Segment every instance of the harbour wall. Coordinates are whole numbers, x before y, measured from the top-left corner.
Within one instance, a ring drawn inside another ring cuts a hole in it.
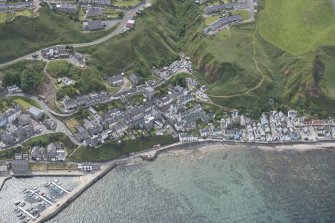
[[[7,180],[12,178],[12,176],[4,176],[2,177],[1,175],[0,180],[0,191],[1,191],[3,186]]]

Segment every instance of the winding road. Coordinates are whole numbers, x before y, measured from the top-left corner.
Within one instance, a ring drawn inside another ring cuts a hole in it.
[[[119,34],[120,32],[125,26],[128,20],[132,18],[136,13],[139,10],[143,9],[149,2],[149,0],[145,0],[140,4],[134,8],[127,11],[125,11],[124,16],[117,28],[113,31],[107,35],[91,42],[84,43],[70,44],[62,43],[64,44],[57,44],[60,45],[65,45],[72,46],[75,48],[79,48],[91,46],[99,44],[106,41]],[[5,63],[0,64],[0,68],[3,68],[7,66],[11,65],[23,60],[32,60],[32,54],[36,54],[40,55],[40,50],[42,49],[39,49],[39,50],[26,55],[13,60]]]

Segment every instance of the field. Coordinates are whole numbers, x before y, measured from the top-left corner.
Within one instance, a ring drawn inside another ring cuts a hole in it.
[[[110,30],[88,33],[82,33],[81,29],[82,25],[80,22],[75,22],[68,17],[43,8],[41,8],[39,12],[39,16],[35,18],[30,18],[19,16],[12,23],[0,24],[0,53],[0,63],[8,61],[33,52],[41,48],[52,45],[70,43],[89,42],[107,34]]]
[[[293,0],[264,0],[265,6],[260,13],[259,30],[263,37],[275,45],[293,54],[297,54],[308,51],[322,45],[335,45],[335,15],[333,9],[331,0]]]

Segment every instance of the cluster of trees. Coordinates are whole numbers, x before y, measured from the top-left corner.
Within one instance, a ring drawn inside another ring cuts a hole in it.
[[[35,63],[28,66],[19,66],[15,69],[11,69],[7,70],[4,74],[3,80],[3,84],[6,86],[14,85],[14,84],[18,86],[25,92],[33,90],[38,88],[41,83],[43,78],[43,74],[42,72],[44,67],[44,63]]]
[[[102,79],[100,72],[94,67],[89,67],[85,69],[79,68],[75,66],[64,61],[55,61],[57,62],[50,63],[47,68],[48,73],[53,77],[57,79],[66,76],[76,81],[75,85],[71,86],[64,87],[57,92],[57,99],[61,99],[66,95],[72,97],[79,94],[86,94],[90,93],[94,91],[99,92],[107,89]]]

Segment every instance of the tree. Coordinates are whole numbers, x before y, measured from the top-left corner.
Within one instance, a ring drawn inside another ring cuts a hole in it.
[[[6,72],[3,78],[3,84],[6,86],[14,85],[15,83],[15,85],[19,86],[21,82],[21,79],[19,73],[13,72]]]
[[[36,89],[40,84],[42,80],[42,76],[41,73],[31,70],[24,70],[21,75],[21,81],[20,86],[23,91],[28,91],[34,89]]]

